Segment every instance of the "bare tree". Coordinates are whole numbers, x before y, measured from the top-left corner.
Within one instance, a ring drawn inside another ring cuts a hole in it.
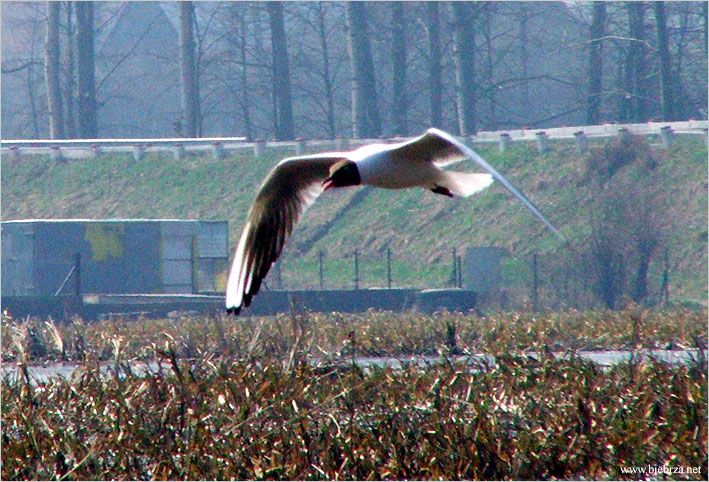
[[[334,80],[331,72],[329,56],[328,33],[323,5],[321,2],[315,2],[318,12],[317,31],[320,44],[323,65],[321,70],[322,74],[325,99],[326,99],[326,110],[327,130],[330,138],[336,138],[336,127],[334,107],[334,94],[333,89]]]
[[[62,99],[60,83],[60,54],[59,31],[59,22],[61,3],[55,2],[47,2],[46,8],[47,12],[46,40],[45,45],[45,80],[47,88],[47,101],[49,118],[50,134],[50,138],[55,139],[61,139],[65,137],[65,132],[64,128]]]
[[[346,25],[348,33],[347,44],[350,60],[352,80],[352,107],[354,135],[361,138],[372,137],[378,137],[381,133],[381,125],[377,100],[375,73],[367,29],[366,7],[364,2],[347,2],[346,7]]]
[[[530,86],[530,80],[529,67],[530,61],[529,48],[529,33],[530,13],[526,2],[518,2],[519,14],[519,36],[518,40],[519,50],[519,61],[521,73],[522,85],[521,83],[522,96],[520,110],[520,118],[529,118],[531,115]]]
[[[292,99],[289,61],[284,23],[283,6],[281,1],[267,2],[271,35],[272,57],[272,78],[275,118],[275,134],[276,140],[294,140],[293,105]]]
[[[186,137],[197,137],[201,135],[200,128],[200,110],[198,80],[195,62],[194,19],[194,4],[190,1],[179,1],[178,5],[179,11],[179,41],[182,108],[184,118],[183,133]]]
[[[75,95],[76,91],[75,58],[75,36],[73,14],[73,1],[62,2],[65,8],[66,14],[66,45],[63,62],[64,70],[64,89],[63,93],[65,113],[64,114],[64,125],[66,137],[71,138],[76,137],[76,124],[75,107],[76,99]]]
[[[588,82],[588,93],[586,105],[587,112],[586,119],[588,124],[594,125],[600,123],[600,110],[602,90],[603,70],[603,48],[602,39],[605,35],[606,11],[606,3],[601,1],[593,1],[592,22],[590,30],[589,47]]]
[[[484,77],[488,83],[485,87],[487,91],[487,128],[493,128],[496,124],[496,108],[497,104],[495,74],[493,44],[493,16],[496,5],[492,2],[487,2],[483,3],[485,19],[483,26],[485,42],[485,73]]]
[[[653,3],[657,34],[658,46],[658,52],[660,63],[660,70],[661,100],[663,120],[668,121],[675,120],[674,106],[675,102],[674,95],[674,78],[672,73],[669,49],[669,44],[665,11],[665,5],[663,1]]]
[[[96,92],[95,88],[94,31],[94,4],[91,0],[87,2],[75,2],[75,6],[77,25],[77,74],[78,126],[80,138],[98,138]]]
[[[393,100],[392,113],[394,133],[398,135],[405,135],[407,132],[407,113],[406,66],[406,33],[407,29],[406,20],[406,11],[402,2],[391,2],[391,8],[392,53],[393,75],[392,82]]]
[[[301,69],[304,75],[297,88],[301,93],[301,98],[307,102],[301,102],[301,116],[305,117],[320,130],[324,130],[328,138],[334,139],[337,135],[338,120],[336,109],[336,96],[339,86],[337,79],[341,65],[347,62],[347,56],[337,52],[338,41],[341,37],[342,28],[339,22],[346,5],[332,2],[304,2],[301,9],[295,8],[293,12],[293,18],[302,23],[313,36],[309,38],[304,36],[301,43],[296,43],[294,48],[300,51],[300,56],[293,61],[294,77],[298,77],[297,69]],[[313,77],[319,81],[313,83]]]
[[[472,134],[476,129],[476,118],[474,68],[474,43],[473,12],[474,4],[467,2],[452,2],[454,29],[455,34],[454,38],[455,48],[454,54],[458,116],[458,130],[461,135]]]
[[[625,94],[621,102],[621,120],[629,120],[635,122],[641,122],[647,119],[647,101],[648,97],[646,81],[647,59],[647,46],[645,36],[645,2],[626,2],[626,7],[628,15],[629,43],[626,55],[623,87]]]
[[[442,92],[441,69],[441,50],[440,27],[440,15],[438,2],[426,2],[426,25],[428,33],[428,86],[430,115],[429,120],[431,126],[441,126],[442,120]]]
[[[709,3],[705,2],[702,2],[702,22],[704,33],[704,56],[709,52]]]

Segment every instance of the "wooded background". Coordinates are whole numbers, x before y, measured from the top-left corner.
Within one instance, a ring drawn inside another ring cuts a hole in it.
[[[707,118],[707,2],[630,2],[2,2],[2,135],[3,139],[242,136],[253,139],[372,137],[417,134],[432,125],[461,135],[486,130],[623,122],[665,121]]]

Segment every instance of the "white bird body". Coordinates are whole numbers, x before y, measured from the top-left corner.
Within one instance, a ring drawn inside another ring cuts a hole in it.
[[[285,243],[302,213],[326,189],[363,184],[380,188],[397,189],[421,187],[446,196],[469,196],[489,186],[495,178],[517,197],[558,236],[565,241],[563,236],[516,187],[472,150],[445,132],[430,128],[423,136],[398,144],[373,144],[360,147],[350,152],[333,152],[283,159],[266,177],[252,205],[237,246],[226,290],[226,309],[237,314],[243,306],[248,306],[269,270],[280,254]],[[441,167],[470,158],[488,173],[466,173],[447,171]]]

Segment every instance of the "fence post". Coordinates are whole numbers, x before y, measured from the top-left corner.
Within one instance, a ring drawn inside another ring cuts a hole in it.
[[[666,149],[670,148],[672,142],[672,138],[673,132],[671,126],[667,125],[669,126],[663,126],[660,131],[663,145]]]
[[[61,150],[59,146],[51,146],[50,151],[50,156],[51,160],[58,162],[61,162],[65,160],[63,157]]]
[[[319,251],[319,284],[320,290],[324,290],[324,284],[323,265],[323,250]]]
[[[138,144],[133,146],[133,152],[132,150],[134,160],[139,161],[143,159],[145,151],[145,146],[142,144]]]
[[[98,158],[101,154],[101,148],[99,144],[90,144],[90,153],[92,158]]]
[[[511,142],[511,137],[509,133],[505,132],[505,133],[500,134],[499,145],[499,151],[502,153],[509,149]]]
[[[391,269],[391,250],[388,246],[387,251],[387,285],[388,289],[391,289],[392,282]]]
[[[298,138],[297,140],[296,138],[295,150],[295,154],[298,156],[303,155],[306,149],[306,142],[303,138]]]
[[[75,261],[75,278],[76,282],[75,287],[75,293],[77,298],[81,299],[81,253],[77,251]]]
[[[456,248],[452,248],[452,258],[453,266],[452,273],[453,286],[454,288],[457,284],[458,275],[457,272],[457,252]]]
[[[20,148],[17,146],[12,146],[11,148],[10,146],[11,159],[15,162],[17,163],[21,161],[21,155]]]
[[[574,133],[574,137],[575,141],[576,149],[578,153],[583,153],[587,150],[588,146],[588,140],[586,135],[584,131],[578,131]]]
[[[626,141],[630,136],[631,135],[630,130],[626,127],[620,127],[618,130],[618,134],[621,138],[622,141]]]
[[[355,250],[354,254],[355,274],[354,283],[355,281],[355,290],[359,290],[359,263],[358,250]]]
[[[174,155],[174,160],[180,160],[184,158],[186,153],[184,145],[180,143],[175,143],[174,146],[173,157]]]
[[[537,255],[535,252],[532,256],[532,273],[533,277],[532,284],[532,306],[533,312],[538,312],[538,274]]]
[[[264,155],[266,145],[266,141],[262,139],[260,139],[255,141],[254,146],[254,156],[256,157],[260,157]]]
[[[548,138],[546,132],[540,131],[535,134],[536,138],[536,141],[538,152],[543,153],[548,151],[549,147]]]
[[[224,158],[225,157],[225,153],[223,145],[221,142],[216,141],[212,143],[212,147],[213,159],[215,160],[219,160]]]

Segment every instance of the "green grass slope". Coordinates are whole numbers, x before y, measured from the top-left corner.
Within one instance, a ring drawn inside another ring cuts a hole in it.
[[[498,183],[469,199],[451,199],[421,190],[389,191],[353,188],[326,192],[304,216],[282,256],[281,271],[285,286],[318,286],[318,253],[324,253],[326,286],[352,286],[354,277],[353,254],[359,251],[361,286],[386,285],[386,250],[391,248],[394,285],[443,287],[451,272],[451,252],[470,246],[500,246],[513,257],[553,251],[560,246],[551,233]],[[152,154],[137,162],[128,154],[56,163],[44,157],[27,157],[15,163],[6,155],[2,160],[2,219],[55,218],[164,218],[229,220],[230,242],[236,240],[250,204],[264,176],[280,158],[291,153],[270,151],[262,158],[241,155],[218,161],[207,155],[176,161],[169,155]],[[663,222],[669,235],[665,242],[671,259],[671,296],[676,299],[705,300],[707,287],[707,148],[700,138],[677,137],[671,149],[665,151],[654,138],[645,140],[658,164],[652,180],[639,176],[636,181],[641,188],[661,178],[661,186],[652,186],[661,198],[666,214]],[[588,218],[591,203],[598,195],[593,184],[585,180],[587,154],[577,154],[571,141],[556,141],[548,153],[539,154],[531,143],[517,144],[505,153],[499,153],[496,145],[474,147],[527,194],[547,217],[576,243],[584,244],[590,230]],[[457,170],[477,170],[471,161],[452,166]],[[591,141],[592,149],[612,141]]]

